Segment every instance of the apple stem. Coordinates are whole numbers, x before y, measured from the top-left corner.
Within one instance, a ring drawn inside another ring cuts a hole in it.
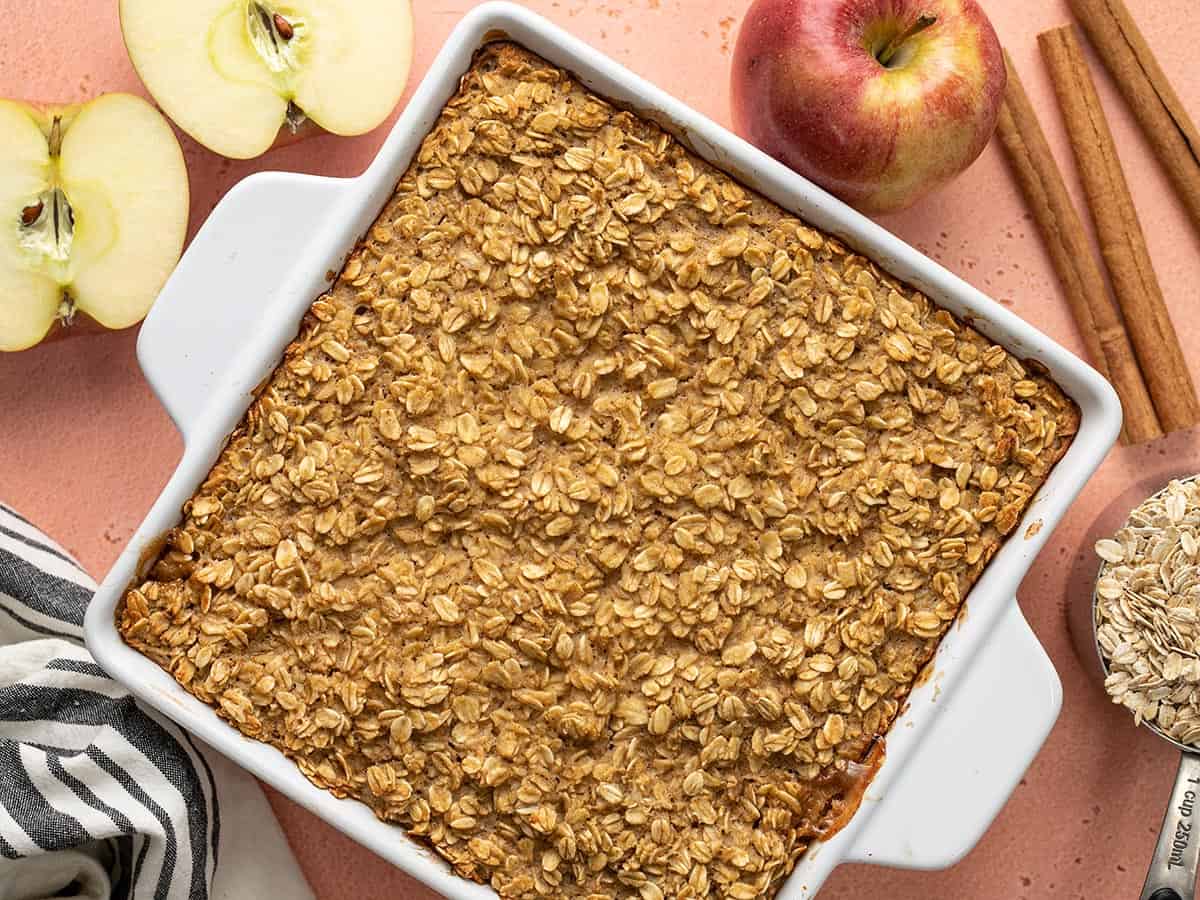
[[[877,60],[885,67],[889,67],[892,60],[903,44],[909,39],[932,26],[937,22],[937,17],[929,14],[922,14],[917,19],[908,29],[891,39],[876,55]]]
[[[76,311],[76,306],[73,299],[69,293],[64,290],[57,312],[57,316],[63,326],[70,327],[73,323]]]
[[[60,154],[62,138],[61,116],[55,116],[52,121],[48,142],[49,155],[53,158]]]
[[[289,101],[285,116],[285,121],[287,126],[292,134],[296,134],[305,123],[307,121],[307,117],[303,110],[298,107],[294,102]]]

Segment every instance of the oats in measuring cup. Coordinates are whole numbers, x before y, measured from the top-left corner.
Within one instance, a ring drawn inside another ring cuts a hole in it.
[[[1105,684],[1111,698],[1134,713],[1136,723],[1149,722],[1173,739],[1186,744],[1200,743],[1200,574],[1196,560],[1200,549],[1200,489],[1194,481],[1174,481],[1134,509],[1125,525],[1111,538],[1098,541],[1095,550],[1104,562],[1097,585],[1096,614],[1098,643],[1110,669]]]

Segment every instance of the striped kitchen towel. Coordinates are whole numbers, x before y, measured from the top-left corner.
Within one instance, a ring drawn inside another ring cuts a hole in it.
[[[61,547],[0,503],[0,900],[40,900],[65,897],[83,900],[205,900],[311,900],[312,895],[257,784],[248,775],[165,719],[145,710],[92,660],[81,642],[84,613],[95,584]]]

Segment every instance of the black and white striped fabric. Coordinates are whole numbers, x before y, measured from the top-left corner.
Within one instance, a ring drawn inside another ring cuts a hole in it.
[[[58,896],[94,900],[215,900],[270,896],[303,899],[312,897],[255,782],[173,724],[147,712],[93,661],[82,644],[83,615],[95,585],[69,555],[14,511],[0,504],[0,900],[37,900]],[[223,852],[230,831],[241,834],[236,851],[247,856],[231,867]],[[218,866],[232,872],[218,880]]]

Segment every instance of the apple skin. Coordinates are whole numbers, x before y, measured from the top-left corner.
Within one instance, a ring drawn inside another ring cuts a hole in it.
[[[1001,45],[990,22],[975,0],[755,0],[740,28],[732,65],[732,108],[737,132],[764,151],[862,211],[873,214],[901,210],[962,172],[979,156],[994,132],[1007,80]],[[924,16],[936,17],[933,24],[903,41],[887,68],[875,54]]]

